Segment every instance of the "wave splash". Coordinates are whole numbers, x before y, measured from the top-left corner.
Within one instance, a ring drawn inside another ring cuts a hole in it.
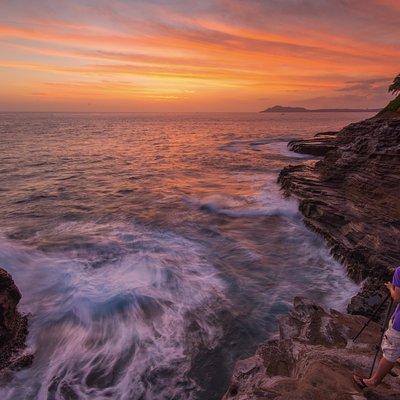
[[[276,177],[272,175],[264,175],[258,179],[252,178],[253,182],[243,182],[247,185],[255,185],[254,192],[246,195],[213,193],[207,194],[199,198],[185,198],[186,202],[196,207],[202,211],[234,218],[249,218],[271,216],[279,216],[293,218],[298,218],[299,216],[297,200],[291,199],[283,199],[276,181]]]
[[[215,325],[216,313],[226,305],[223,282],[203,255],[200,245],[169,232],[154,231],[143,227],[120,224],[110,234],[109,240],[120,245],[123,256],[117,261],[99,268],[90,268],[84,257],[72,259],[61,254],[50,256],[20,248],[4,240],[0,248],[0,263],[12,273],[23,294],[23,311],[31,313],[30,346],[37,355],[32,368],[19,372],[10,386],[0,390],[3,399],[111,399],[191,399],[198,388],[188,374],[199,345],[212,349],[223,334],[222,327]],[[96,230],[95,223],[84,229]]]

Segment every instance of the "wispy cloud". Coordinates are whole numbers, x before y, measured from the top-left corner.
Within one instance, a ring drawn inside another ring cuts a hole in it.
[[[103,0],[84,2],[62,0],[56,3],[36,0],[2,1],[0,7],[0,83],[4,88],[2,96],[11,96],[16,101],[27,96],[20,81],[21,73],[31,93],[46,93],[46,97],[37,95],[32,106],[39,107],[41,99],[48,107],[47,99],[53,96],[62,108],[61,90],[70,101],[102,94],[105,107],[119,106],[128,99],[149,109],[158,109],[162,100],[179,110],[192,104],[205,108],[215,107],[220,99],[221,109],[243,107],[248,110],[266,106],[260,99],[280,100],[289,104],[321,98],[330,99],[331,103],[347,101],[349,106],[356,106],[357,98],[343,95],[366,95],[372,107],[387,99],[385,87],[400,65],[400,8],[397,1],[383,0],[356,0],[351,2],[274,0],[266,1],[212,0],[180,2]],[[230,105],[225,100],[235,96]],[[11,108],[19,105],[9,102]]]
[[[362,94],[368,96],[373,95],[377,92],[382,93],[388,86],[393,77],[389,76],[387,77],[374,78],[370,79],[358,80],[349,81],[345,83],[344,87],[338,88],[337,91],[344,92],[348,92]]]

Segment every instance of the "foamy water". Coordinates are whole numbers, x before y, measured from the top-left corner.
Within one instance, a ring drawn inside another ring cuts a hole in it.
[[[196,339],[201,341],[209,348],[213,348],[222,334],[222,328],[208,321],[216,318],[217,313],[227,302],[224,296],[224,285],[214,269],[203,258],[201,246],[170,233],[150,232],[146,229],[121,224],[112,227],[113,240],[120,243],[120,247],[133,249],[111,265],[94,270],[87,267],[82,259],[65,259],[62,254],[47,257],[40,253],[27,251],[4,241],[0,255],[11,273],[18,276],[17,282],[24,294],[23,309],[31,314],[31,345],[36,351],[35,366],[30,370],[23,371],[8,394],[12,398],[48,398],[52,392],[55,397],[71,395],[81,398],[105,399],[110,398],[165,398],[184,397],[192,392],[193,381],[179,382],[190,367],[191,354],[185,354],[185,346],[191,339],[186,330],[188,324],[196,325]],[[197,309],[201,308],[201,315],[196,314]],[[167,373],[173,367],[174,374]],[[78,230],[86,227],[73,226]],[[37,388],[39,375],[41,382]]]
[[[291,138],[337,128],[363,115],[329,113],[312,115],[212,114],[99,114],[0,114],[1,154],[0,227],[0,264],[12,274],[23,295],[21,309],[30,315],[29,350],[37,354],[32,367],[16,373],[13,380],[0,389],[0,398],[9,400],[34,399],[218,399],[225,390],[235,360],[252,354],[258,343],[274,333],[276,318],[289,309],[293,296],[302,295],[317,299],[328,306],[341,309],[357,288],[346,276],[340,265],[331,258],[321,239],[304,227],[295,200],[283,198],[276,182],[277,174],[285,164],[301,162],[303,157],[287,152],[286,143]]]

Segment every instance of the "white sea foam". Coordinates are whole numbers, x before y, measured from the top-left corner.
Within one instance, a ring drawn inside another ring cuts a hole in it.
[[[278,154],[278,155],[290,158],[295,158],[306,159],[311,157],[308,155],[302,154],[294,152],[288,149],[287,144],[289,143],[286,141],[276,141],[268,143],[258,142],[254,142],[250,145],[255,149],[265,152],[269,154]]]
[[[298,158],[302,159],[313,158],[311,156],[294,152],[288,149],[288,140],[282,140],[260,139],[261,140],[253,141],[250,140],[234,141],[226,144],[220,147],[221,150],[237,153],[245,150],[249,148],[255,151],[263,152],[268,155],[277,155],[289,158]]]
[[[292,198],[288,199],[284,199],[277,184],[275,175],[261,174],[257,177],[254,173],[249,177],[243,174],[237,177],[246,185],[254,185],[254,191],[248,195],[230,195],[226,193],[218,193],[208,194],[201,198],[186,198],[187,203],[194,205],[204,211],[223,215],[234,218],[247,217],[278,216],[299,217],[297,201]]]
[[[30,348],[37,354],[33,366],[29,369],[19,372],[9,387],[0,389],[3,399],[61,399],[68,392],[80,399],[140,399],[191,398],[190,389],[194,384],[187,375],[192,357],[196,351],[195,347],[189,347],[190,339],[185,331],[191,322],[197,327],[196,335],[204,347],[213,348],[222,334],[220,328],[208,322],[226,300],[223,294],[224,286],[213,267],[206,262],[199,245],[171,233],[154,231],[136,226],[131,228],[126,224],[114,227],[113,239],[120,241],[122,246],[131,250],[117,262],[95,269],[87,267],[83,260],[74,260],[59,254],[51,257],[15,246],[9,242],[2,241],[0,248],[0,264],[10,271],[23,293],[22,310],[32,314],[29,339]],[[81,228],[94,229],[92,225]]]

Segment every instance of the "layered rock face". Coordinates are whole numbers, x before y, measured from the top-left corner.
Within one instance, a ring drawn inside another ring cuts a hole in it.
[[[0,267],[0,371],[6,368],[15,370],[21,368],[30,364],[32,360],[32,355],[26,354],[21,354],[21,350],[25,349],[25,342],[28,331],[27,328],[27,317],[20,314],[16,308],[21,298],[21,295],[10,274]]]
[[[289,166],[282,170],[279,180],[286,194],[292,194],[300,198],[300,209],[308,226],[324,236],[330,246],[334,256],[345,263],[352,278],[359,281],[368,278],[362,290],[349,306],[349,312],[369,315],[386,293],[381,283],[390,278],[394,268],[400,264],[400,114],[378,117],[352,124],[335,134],[331,132],[317,135],[315,139],[291,142],[289,146],[292,150],[305,153],[324,156],[321,160],[294,166]]]
[[[350,400],[363,400],[368,399],[395,400],[400,398],[400,381],[399,377],[400,369],[398,365],[393,369],[393,375],[389,375],[381,387],[372,389],[366,389],[362,392],[352,382],[353,372],[364,376],[368,375],[374,354],[374,345],[379,343],[380,335],[380,326],[374,322],[370,323],[355,343],[351,340],[361,328],[367,319],[362,316],[343,314],[333,310],[329,312],[308,300],[295,297],[293,310],[279,321],[279,339],[269,341],[259,347],[255,355],[247,359],[239,361],[236,365],[230,386],[222,400]]]
[[[308,154],[316,156],[323,156],[329,151],[335,148],[335,144],[336,136],[337,132],[330,132],[322,132],[317,134],[314,139],[304,140],[296,140],[288,142],[288,148],[292,151],[304,154]]]

